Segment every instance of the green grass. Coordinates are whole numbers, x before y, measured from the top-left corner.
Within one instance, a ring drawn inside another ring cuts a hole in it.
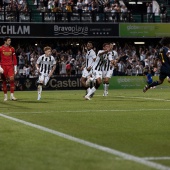
[[[19,101],[11,101],[3,102],[3,93],[0,92],[1,99],[0,104],[1,108],[0,113],[42,126],[103,146],[142,158],[147,157],[169,157],[167,160],[151,160],[151,161],[170,168],[170,98],[170,88],[162,89],[159,88],[143,93],[141,89],[136,90],[110,90],[107,97],[102,96],[103,90],[98,90],[91,102],[83,99],[84,91],[80,90],[76,91],[43,91],[41,101],[37,101],[37,92],[14,92]],[[0,116],[0,169],[3,170],[67,170],[117,170],[146,170],[155,169],[133,161],[126,160],[122,158],[69,140],[14,121]]]

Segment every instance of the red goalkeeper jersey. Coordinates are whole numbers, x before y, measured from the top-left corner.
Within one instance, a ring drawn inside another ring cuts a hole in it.
[[[13,66],[17,65],[17,61],[15,53],[15,49],[14,48],[10,46],[6,46],[2,45],[1,47],[0,45],[0,65],[15,65]]]

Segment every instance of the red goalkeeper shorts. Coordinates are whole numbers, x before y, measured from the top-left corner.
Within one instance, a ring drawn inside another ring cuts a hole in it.
[[[14,75],[14,66],[12,65],[1,65],[1,67],[2,67],[4,71],[3,76],[6,78],[15,76]]]

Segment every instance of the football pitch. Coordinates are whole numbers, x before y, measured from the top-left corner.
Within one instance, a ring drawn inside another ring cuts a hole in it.
[[[102,96],[104,90],[98,90],[92,100],[88,101],[83,98],[85,91],[81,90],[68,91],[43,91],[41,101],[37,101],[37,91],[20,91],[14,92],[19,101],[3,101],[3,92],[0,92],[0,170],[133,170],[170,170],[170,88],[161,89],[160,87],[143,93],[141,89],[134,89],[110,90],[107,97]]]

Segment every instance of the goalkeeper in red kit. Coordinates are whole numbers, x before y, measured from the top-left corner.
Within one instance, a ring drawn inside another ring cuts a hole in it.
[[[5,101],[9,100],[8,99],[7,92],[7,82],[9,82],[10,86],[10,100],[17,100],[14,96],[14,91],[15,87],[14,82],[14,77],[16,73],[17,75],[17,61],[15,53],[15,49],[10,45],[11,43],[11,38],[9,37],[5,37],[4,40],[4,45],[0,46],[0,67],[2,71],[1,72],[2,75],[1,76],[3,82],[4,100]]]

